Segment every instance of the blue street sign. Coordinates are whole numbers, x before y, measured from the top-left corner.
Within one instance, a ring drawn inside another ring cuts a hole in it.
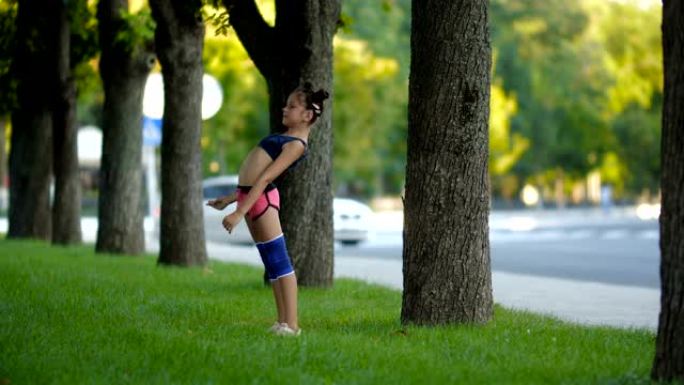
[[[146,146],[156,147],[160,145],[162,140],[162,120],[150,118],[146,116],[143,116],[143,145]]]

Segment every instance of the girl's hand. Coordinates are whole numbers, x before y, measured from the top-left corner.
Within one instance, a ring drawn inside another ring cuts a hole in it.
[[[218,210],[222,210],[228,205],[233,202],[231,202],[228,198],[230,197],[225,197],[221,198],[217,198],[212,200],[210,200],[205,204]]]
[[[238,223],[243,219],[244,215],[238,211],[236,211],[224,217],[222,223],[225,229],[231,234],[233,230]]]

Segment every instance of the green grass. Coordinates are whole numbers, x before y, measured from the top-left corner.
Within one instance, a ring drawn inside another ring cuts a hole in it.
[[[264,332],[275,319],[270,290],[261,284],[261,270],[234,264],[211,263],[210,270],[157,267],[154,257],[135,258],[95,255],[90,247],[54,248],[40,242],[0,240],[0,384],[80,383],[107,384],[408,384],[646,384],[654,351],[654,335],[648,331],[579,326],[528,313],[496,308],[494,320],[486,326],[402,327],[399,322],[401,292],[350,280],[337,280],[333,289],[300,289],[300,317],[304,335],[297,339],[272,336]]]

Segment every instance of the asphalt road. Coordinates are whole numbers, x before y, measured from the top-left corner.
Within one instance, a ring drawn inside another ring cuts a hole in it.
[[[659,266],[658,222],[654,220],[642,221],[626,211],[608,216],[599,215],[595,212],[579,212],[569,212],[567,217],[554,212],[493,215],[490,219],[490,233],[492,268],[497,271],[544,277],[563,278],[579,281],[594,282],[660,289]],[[396,213],[380,219],[375,227],[384,229],[372,235],[371,239],[357,246],[336,246],[335,257],[363,257],[402,260],[401,215]],[[94,241],[97,218],[83,218],[82,224],[86,241]],[[7,225],[5,218],[0,218],[0,231],[6,231]]]
[[[492,230],[490,234],[492,270],[545,277],[564,278],[580,281],[595,282],[653,288],[660,288],[659,265],[658,224],[656,220],[642,221],[627,218],[607,222],[593,221],[585,224],[569,223],[556,223],[552,226],[537,228],[525,231]],[[386,259],[402,259],[402,240],[400,232],[394,231],[374,235],[370,240],[357,246],[337,246],[336,257],[368,257]]]

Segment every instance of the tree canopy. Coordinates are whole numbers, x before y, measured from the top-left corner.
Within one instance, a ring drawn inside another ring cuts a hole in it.
[[[603,183],[611,183],[622,197],[634,197],[644,190],[657,191],[659,174],[659,123],[662,98],[662,72],[658,5],[644,8],[635,2],[587,0],[570,4],[559,0],[548,1],[492,0],[490,14],[494,57],[490,125],[490,170],[494,195],[511,199],[527,183],[548,187],[561,178],[568,193],[575,182],[583,182],[588,174],[599,172]],[[401,192],[405,166],[406,116],[409,58],[410,0],[371,2],[348,0],[343,3],[342,27],[335,40],[335,105],[334,110],[336,191],[360,196]],[[238,167],[235,163],[265,129],[265,88],[229,33],[221,54],[208,54],[209,72],[231,67],[233,76],[225,79],[226,93],[241,97],[225,99],[232,104],[224,112],[235,128],[212,122],[207,123],[221,140],[214,141],[209,134],[204,141],[208,144],[222,142],[212,154],[223,153],[216,158],[208,157],[207,172],[225,172]],[[268,19],[270,2],[261,1],[261,9]],[[209,59],[209,55],[219,55],[226,60]],[[228,56],[238,58],[237,63],[228,63]]]
[[[491,0],[490,23],[493,52],[490,129],[490,172],[494,197],[514,198],[526,183],[550,187],[559,179],[565,180],[566,193],[590,173],[599,173],[603,183],[611,183],[620,197],[633,198],[646,191],[657,194],[659,175],[659,126],[662,103],[662,52],[659,27],[660,5],[655,2],[648,8],[635,1],[584,0],[570,3],[559,0]],[[378,2],[346,0],[334,46],[334,185],[337,193],[362,197],[400,193],[404,183],[407,125],[408,83],[410,36],[410,0],[385,0]],[[208,22],[204,54],[205,72],[216,76],[223,87],[225,101],[217,116],[204,123],[202,139],[204,175],[235,173],[248,149],[269,130],[268,88],[230,27],[220,36]],[[102,99],[95,61],[89,61],[75,69],[79,79],[79,124],[99,124]],[[15,8],[13,0],[0,2],[0,89],[0,108],[11,102],[11,92],[4,92],[12,84],[6,76]],[[274,24],[274,1],[260,0],[258,4],[266,22]],[[129,22],[141,33],[149,31],[143,18],[131,14]],[[77,37],[81,35],[85,52],[94,36],[83,29],[71,31]],[[206,6],[204,15],[218,12]]]

